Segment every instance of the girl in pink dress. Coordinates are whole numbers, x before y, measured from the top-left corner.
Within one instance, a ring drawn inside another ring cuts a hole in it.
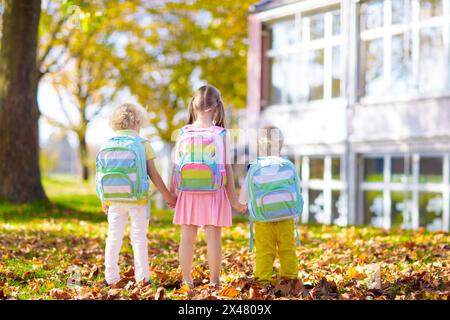
[[[181,240],[179,248],[179,259],[182,271],[183,283],[193,287],[192,276],[192,269],[195,239],[199,226],[204,228],[207,244],[207,256],[210,272],[210,285],[219,286],[220,270],[222,257],[221,228],[231,226],[232,220],[231,207],[243,214],[246,210],[246,206],[239,203],[234,184],[234,178],[229,155],[229,146],[228,139],[224,139],[226,178],[227,183],[215,192],[201,193],[178,191],[178,196],[173,223],[181,226]],[[224,128],[224,107],[219,90],[212,86],[206,85],[201,87],[196,91],[189,104],[188,111],[188,120],[189,130],[202,130],[216,126]],[[177,189],[173,178],[172,191]]]

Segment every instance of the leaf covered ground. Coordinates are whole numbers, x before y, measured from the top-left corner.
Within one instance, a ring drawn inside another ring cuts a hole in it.
[[[123,279],[111,288],[104,283],[103,272],[103,254],[107,227],[106,216],[99,211],[98,201],[90,184],[84,184],[65,178],[45,179],[45,186],[53,204],[15,205],[0,202],[0,299],[242,299],[450,299],[450,237],[448,233],[429,233],[422,230],[415,231],[393,230],[387,231],[365,227],[354,227],[342,228],[334,226],[300,225],[301,245],[297,252],[299,259],[299,280],[295,281],[274,278],[272,287],[262,287],[253,281],[254,254],[248,253],[248,224],[243,217],[234,218],[233,227],[223,230],[223,261],[222,284],[220,288],[209,287],[206,257],[206,244],[204,234],[200,231],[197,243],[193,273],[195,290],[180,286],[181,274],[177,258],[179,228],[173,225],[171,211],[161,210],[153,213],[148,237],[152,284],[135,283],[133,276],[133,259],[131,245],[126,234],[120,258]]]

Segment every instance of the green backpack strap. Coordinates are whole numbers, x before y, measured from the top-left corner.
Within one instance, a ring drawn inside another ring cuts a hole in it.
[[[249,239],[250,237],[249,246],[249,252],[252,252],[253,247],[254,231],[254,223],[251,219],[250,222],[250,235]]]
[[[296,245],[299,246],[300,246],[299,232],[298,229],[299,222],[299,218],[298,215],[295,219],[295,225],[296,241]]]

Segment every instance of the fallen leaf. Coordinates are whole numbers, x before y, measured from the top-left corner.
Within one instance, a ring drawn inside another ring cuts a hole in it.
[[[0,288],[0,299],[7,299],[7,295],[6,294],[2,288]]]
[[[163,287],[159,287],[156,292],[155,296],[155,300],[164,300],[165,290],[165,288]]]
[[[52,298],[57,299],[69,299],[71,298],[71,294],[70,293],[58,288],[52,288],[49,293]]]
[[[135,267],[131,266],[124,272],[124,276],[127,277],[134,277],[134,268]]]
[[[220,296],[223,296],[233,298],[239,295],[240,293],[241,292],[232,286],[227,286],[226,288],[222,289],[219,293]]]
[[[114,288],[109,290],[107,295],[107,299],[113,299],[117,298],[120,294],[122,290],[118,288]]]

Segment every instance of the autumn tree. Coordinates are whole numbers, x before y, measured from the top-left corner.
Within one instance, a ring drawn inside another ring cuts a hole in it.
[[[36,103],[37,97],[37,85],[36,56],[38,37],[38,30],[41,8],[41,0],[5,0],[0,10],[4,11],[2,17],[0,59],[0,194],[0,198],[14,202],[29,202],[46,199],[45,193],[42,186],[38,158],[39,149],[38,136],[38,122],[39,114]]]
[[[148,9],[155,28],[159,30],[158,45],[148,52],[147,56],[156,56],[151,66],[148,62],[143,68],[149,68],[144,72],[136,74],[135,81],[131,82],[131,91],[149,111],[155,135],[159,136],[164,142],[171,142],[171,137],[174,130],[184,124],[186,119],[186,107],[195,87],[204,82],[211,83],[220,89],[227,106],[234,108],[242,108],[246,107],[247,16],[249,7],[257,1],[253,0],[233,1],[205,0],[179,1],[158,1],[159,5]],[[139,66],[145,65],[140,62]]]
[[[41,77],[51,84],[58,94],[61,108],[65,117],[61,120],[53,117],[45,112],[45,106],[40,106],[46,120],[52,125],[66,131],[73,131],[78,139],[83,179],[87,180],[89,176],[89,157],[86,136],[89,123],[98,116],[104,107],[110,105],[118,94],[127,87],[127,76],[130,71],[127,67],[128,61],[134,59],[138,52],[144,51],[144,44],[151,40],[151,36],[145,39],[146,24],[139,20],[140,1],[132,1],[126,2],[116,0],[100,2],[74,1],[66,2],[65,6],[50,5],[44,14],[41,29],[43,40],[39,62]]]

